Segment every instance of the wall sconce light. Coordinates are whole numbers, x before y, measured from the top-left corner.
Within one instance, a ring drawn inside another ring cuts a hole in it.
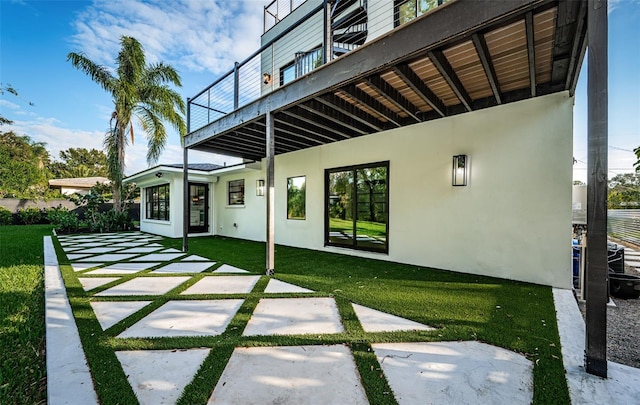
[[[256,183],[256,196],[264,196],[265,194],[265,180],[257,180]]]
[[[270,73],[264,73],[263,76],[263,83],[266,85],[270,83],[272,78]]]
[[[453,156],[452,177],[452,186],[467,186],[468,164],[468,159],[467,155],[457,155]]]
[[[161,172],[159,172],[154,175],[158,178],[161,178],[163,175],[163,173]]]

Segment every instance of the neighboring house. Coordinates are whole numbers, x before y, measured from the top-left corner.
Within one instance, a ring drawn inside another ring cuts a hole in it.
[[[82,178],[71,178],[53,179],[48,181],[50,189],[59,189],[63,195],[70,195],[76,193],[84,195],[89,193],[92,187],[99,183],[110,184],[110,180],[105,177],[86,177]]]
[[[209,233],[267,242],[267,271],[274,270],[273,243],[568,288],[571,288],[571,235],[572,131],[574,92],[586,46],[586,1],[550,0],[521,0],[499,1],[453,0],[440,5],[437,0],[361,0],[329,1],[327,11],[322,0],[298,1],[288,15],[277,15],[278,0],[265,8],[265,32],[260,50],[189,101],[189,133],[185,139],[185,164],[190,150],[214,152],[256,161],[258,169],[239,168],[208,172],[201,180],[210,186]],[[154,225],[170,222],[175,236],[182,223],[172,209],[183,200],[180,171],[172,180],[150,179],[145,188],[169,184],[171,207],[169,219],[154,219]],[[260,196],[264,184],[267,195]]]

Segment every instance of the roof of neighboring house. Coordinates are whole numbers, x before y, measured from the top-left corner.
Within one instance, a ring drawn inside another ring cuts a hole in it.
[[[72,178],[52,179],[48,182],[50,186],[66,187],[77,188],[88,188],[92,187],[97,183],[110,183],[109,179],[105,177],[84,177],[82,178]]]

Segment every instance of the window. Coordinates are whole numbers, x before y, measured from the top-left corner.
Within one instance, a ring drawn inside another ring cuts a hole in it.
[[[228,181],[228,205],[244,205],[244,179],[239,180]]]
[[[303,176],[288,178],[287,181],[287,219],[293,219],[304,220],[306,217],[306,177]]]
[[[288,64],[280,68],[280,76],[279,80],[280,86],[282,86],[290,82],[296,78],[295,71],[295,64],[293,61]]]
[[[296,77],[300,77],[305,74],[308,73],[322,65],[323,51],[323,47],[319,47],[315,49],[307,52],[297,52],[295,56],[296,73]]]
[[[151,219],[167,221],[171,218],[169,216],[170,198],[169,184],[162,185],[146,188],[146,219]]]
[[[381,252],[388,253],[389,162],[376,163],[325,170],[326,209],[325,214],[325,245]]]
[[[394,13],[394,26],[397,27],[408,22],[424,13],[437,7],[445,2],[447,0],[401,0],[395,2]]]

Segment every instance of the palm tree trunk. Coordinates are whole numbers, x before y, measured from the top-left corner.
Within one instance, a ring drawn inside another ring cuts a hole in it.
[[[116,212],[122,212],[122,180],[124,169],[124,149],[125,147],[124,142],[125,132],[121,125],[118,123],[116,131],[117,131],[117,155],[118,167],[117,174],[114,179],[113,196],[113,200],[114,208]]]

